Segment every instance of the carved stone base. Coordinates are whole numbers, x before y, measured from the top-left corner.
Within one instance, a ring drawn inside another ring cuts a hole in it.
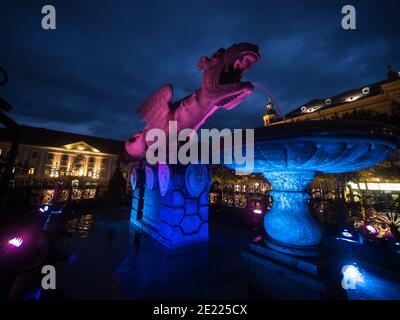
[[[133,215],[130,220],[142,228],[158,241],[168,248],[173,249],[191,246],[206,242],[208,241],[208,204],[209,188],[211,180],[209,172],[207,167],[203,165],[190,165],[186,166],[178,165],[169,165],[163,164],[156,167],[146,166],[146,180],[144,194],[144,199],[143,218],[138,220]],[[133,214],[137,211],[134,207],[131,214]]]
[[[288,245],[281,242],[277,242],[270,238],[266,238],[268,239],[265,239],[265,243],[268,247],[277,251],[296,256],[301,256],[305,257],[312,256],[320,256],[323,252],[323,248],[321,245],[311,246],[300,246]]]
[[[249,284],[254,287],[259,291],[264,293],[269,297],[281,299],[310,299],[314,300],[325,299],[347,299],[346,293],[341,286],[340,272],[324,257],[298,257],[278,252],[266,246],[263,241],[251,244],[250,249],[242,254],[248,259],[249,273]]]

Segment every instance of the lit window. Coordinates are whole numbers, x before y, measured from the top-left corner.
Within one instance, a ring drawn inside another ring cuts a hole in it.
[[[50,166],[46,166],[44,170],[45,175],[50,175],[51,173],[51,167]]]
[[[29,168],[28,173],[29,175],[33,175],[35,170],[33,167],[31,168]]]

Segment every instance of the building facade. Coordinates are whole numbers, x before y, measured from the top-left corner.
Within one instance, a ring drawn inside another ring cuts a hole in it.
[[[313,100],[287,114],[284,118],[279,117],[274,113],[271,117],[271,112],[267,112],[268,121],[264,121],[266,126],[299,121],[316,120],[341,119],[356,119],[385,121],[386,122],[392,118],[394,123],[397,118],[400,118],[400,79],[388,79],[345,92],[336,96]]]
[[[280,117],[268,107],[264,117],[264,125],[268,126],[301,121],[306,121],[338,119],[366,120],[383,122],[400,127],[400,78],[399,74],[389,70],[388,75],[388,79],[345,92],[335,96],[313,100],[295,109],[284,117]],[[400,199],[400,152],[395,152],[390,155],[386,161],[366,170],[362,170],[348,175],[346,183],[348,194],[367,197],[373,194],[385,199],[388,198],[397,201]],[[315,188],[318,184],[334,186],[333,179],[328,175],[322,175],[313,182]]]
[[[21,171],[36,180],[46,180],[51,179],[76,181],[74,183],[85,182],[100,182],[105,183],[109,181],[119,163],[119,155],[124,151],[124,142],[120,141],[52,130],[25,126],[19,126],[19,146],[14,170]],[[13,137],[7,128],[0,128],[0,155],[4,161],[10,149]]]

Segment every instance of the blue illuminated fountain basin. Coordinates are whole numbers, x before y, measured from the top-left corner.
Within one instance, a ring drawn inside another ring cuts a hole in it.
[[[270,211],[265,215],[264,222],[266,234],[266,242],[269,247],[282,252],[300,256],[313,256],[321,254],[321,245],[322,235],[319,223],[310,213],[307,201],[310,197],[306,189],[318,173],[340,173],[358,170],[370,167],[384,160],[390,152],[399,147],[399,128],[380,123],[359,121],[330,121],[310,121],[270,126],[255,129],[254,166],[253,172],[260,173],[271,183],[272,187],[270,194],[273,199],[273,205]],[[249,170],[236,164],[226,166],[233,169]]]

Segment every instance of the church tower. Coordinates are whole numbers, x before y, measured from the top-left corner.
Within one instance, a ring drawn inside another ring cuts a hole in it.
[[[264,126],[268,126],[273,118],[275,118],[277,115],[273,108],[273,103],[269,100],[268,104],[266,106],[266,111],[263,117],[264,122]]]

